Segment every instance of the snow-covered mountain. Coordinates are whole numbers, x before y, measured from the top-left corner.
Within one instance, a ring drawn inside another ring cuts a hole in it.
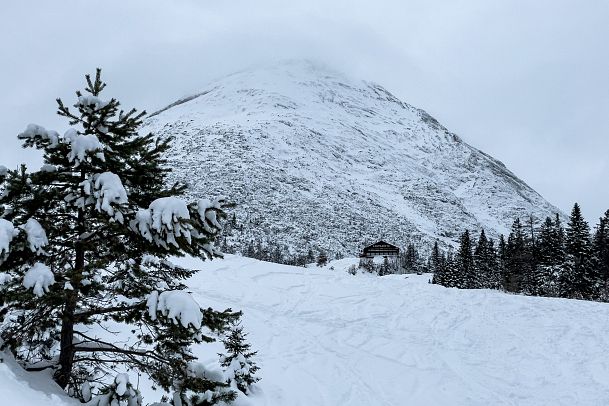
[[[469,145],[425,112],[398,99],[378,84],[351,79],[334,71],[310,62],[290,61],[271,66],[239,72],[214,82],[197,94],[178,101],[153,114],[146,123],[147,130],[177,137],[170,160],[175,169],[174,178],[189,183],[193,195],[223,194],[236,203],[237,218],[245,230],[235,238],[241,242],[257,237],[304,251],[310,248],[321,248],[336,253],[355,254],[363,243],[381,238],[400,244],[438,239],[450,245],[465,228],[473,230],[484,228],[493,236],[506,232],[514,218],[531,214],[539,220],[559,211],[498,161]]]

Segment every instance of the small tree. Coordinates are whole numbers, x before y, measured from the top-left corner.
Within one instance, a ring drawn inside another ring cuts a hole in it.
[[[222,340],[227,354],[220,354],[220,363],[225,369],[230,384],[238,389],[245,394],[249,394],[252,385],[261,379],[255,375],[259,368],[252,359],[258,353],[251,350],[251,346],[245,339],[247,335],[241,326],[235,323],[233,324],[227,337]]]
[[[326,265],[328,263],[328,259],[327,254],[323,251],[321,251],[318,256],[316,262],[316,263],[318,267],[322,267]]]
[[[28,172],[24,166],[16,170],[0,172],[0,276],[0,337],[4,343],[27,368],[53,368],[55,381],[69,392],[84,400],[83,387],[111,385],[98,394],[103,397],[117,381],[108,382],[103,376],[115,376],[115,368],[136,369],[149,376],[154,383],[166,390],[175,392],[174,399],[186,399],[190,393],[207,392],[213,394],[207,404],[233,399],[234,394],[223,389],[227,383],[189,375],[188,366],[195,358],[189,349],[192,344],[213,341],[214,336],[240,315],[229,310],[222,312],[201,308],[185,290],[183,281],[196,272],[171,265],[167,257],[187,255],[210,258],[221,256],[214,246],[227,205],[223,199],[186,202],[179,197],[186,189],[181,185],[166,186],[169,170],[165,156],[172,138],[160,139],[151,134],[142,135],[137,132],[145,113],[121,110],[118,100],[104,101],[100,96],[105,87],[98,70],[94,79],[87,75],[85,92],[78,91],[73,111],[58,98],[58,114],[68,120],[70,127],[63,135],[31,124],[18,136],[26,147],[35,147],[43,152],[44,166],[37,172]],[[128,337],[112,337],[117,325],[128,326]]]

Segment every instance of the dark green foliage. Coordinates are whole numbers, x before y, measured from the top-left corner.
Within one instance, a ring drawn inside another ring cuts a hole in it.
[[[435,244],[430,257],[429,264],[440,263],[440,266],[432,266],[435,270],[432,283],[450,287],[503,289],[511,292],[542,296],[549,296],[593,300],[609,301],[609,209],[600,220],[592,237],[588,224],[583,218],[579,206],[575,203],[565,232],[558,214],[553,218],[548,217],[538,228],[530,215],[524,227],[518,218],[514,221],[507,242],[501,234],[496,250],[492,241],[487,239],[483,230],[474,251],[473,255],[474,273],[470,272],[470,263],[468,251],[472,248],[467,230],[461,236],[459,250],[455,258],[450,255],[444,260]]]
[[[598,283],[599,297],[605,301],[609,300],[609,210],[607,210],[602,218],[599,219],[599,223],[596,228],[593,239],[593,256],[594,266],[597,270],[598,274]]]
[[[472,246],[469,231],[467,230],[461,235],[459,247],[456,257],[456,265],[460,276],[460,280],[457,285],[457,287],[466,289],[477,288],[479,283],[475,270],[473,259]]]
[[[498,289],[500,286],[500,277],[497,259],[493,241],[486,238],[485,230],[482,230],[476,247],[474,253],[474,257],[475,279],[476,283],[475,288],[483,288]]]
[[[318,267],[322,267],[326,265],[328,263],[328,259],[327,254],[323,251],[321,251],[318,256],[316,262],[316,263]]]
[[[419,271],[420,265],[420,260],[418,252],[414,244],[410,243],[406,245],[406,249],[402,251],[401,258],[400,258],[402,269],[403,267],[404,272],[409,273],[414,273]]]
[[[524,241],[524,236],[520,219],[516,219],[513,224],[508,239],[505,252],[505,279],[504,284],[507,291],[516,292],[520,290],[522,278],[522,271],[525,265],[525,256],[524,252],[525,248]]]
[[[148,311],[146,300],[156,292],[185,290],[183,281],[196,272],[171,265],[165,258],[187,254],[211,259],[220,255],[213,245],[228,206],[222,199],[212,202],[202,200],[181,206],[186,212],[156,226],[145,218],[156,214],[151,204],[161,198],[174,199],[185,191],[184,185],[165,186],[169,170],[165,157],[172,139],[160,139],[151,134],[140,135],[138,131],[145,113],[134,110],[123,111],[115,98],[103,103],[99,97],[105,86],[98,70],[94,79],[87,75],[85,92],[77,92],[78,101],[72,110],[58,99],[58,114],[67,119],[72,128],[62,137],[38,127],[30,127],[20,135],[25,147],[35,147],[43,152],[45,167],[38,172],[27,172],[25,167],[9,172],[0,179],[0,218],[15,224],[17,234],[11,243],[10,251],[0,259],[0,272],[9,275],[9,281],[0,287],[0,337],[17,358],[29,368],[53,368],[56,383],[78,396],[83,382],[88,381],[99,387],[109,380],[104,376],[112,373],[115,365],[136,369],[150,377],[161,389],[178,391],[180,396],[223,387],[226,383],[190,376],[187,367],[194,358],[189,349],[192,344],[210,341],[240,314],[229,311],[201,310],[202,326],[184,326],[158,313]],[[25,288],[22,282],[35,263],[47,266],[55,279],[46,292]],[[109,339],[98,333],[117,324],[129,325],[132,337],[128,345],[117,338]],[[48,243],[33,247],[26,224],[35,219],[45,231]],[[106,190],[102,179],[118,180],[120,187]],[[125,196],[114,195],[112,191],[124,189]],[[84,142],[88,147],[81,150],[77,146]],[[201,334],[205,326],[212,334]]]
[[[589,299],[593,297],[598,279],[598,277],[592,263],[592,246],[590,240],[590,229],[588,224],[584,219],[578,204],[576,203],[573,208],[571,214],[566,230],[565,249],[566,256],[561,275],[561,281],[560,285],[562,297],[585,299]]]

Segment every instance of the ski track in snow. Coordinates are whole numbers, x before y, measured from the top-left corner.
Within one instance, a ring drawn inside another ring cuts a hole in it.
[[[233,256],[201,264],[191,259],[178,262],[204,269],[188,283],[199,302],[219,309],[227,307],[244,311],[244,325],[255,350],[259,351],[262,380],[254,396],[243,404],[304,406],[369,405],[605,405],[609,403],[609,339],[608,304],[569,300],[526,297],[485,290],[461,291],[427,284],[429,275],[394,276],[379,278],[366,275],[352,276],[344,272],[350,260],[335,261],[336,270],[295,268]]]

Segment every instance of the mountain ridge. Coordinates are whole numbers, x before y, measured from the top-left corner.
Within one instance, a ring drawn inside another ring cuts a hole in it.
[[[399,244],[409,241],[424,243],[437,239],[445,246],[452,245],[463,229],[477,230],[483,228],[493,237],[507,232],[513,219],[531,214],[538,219],[560,212],[498,160],[463,141],[426,112],[400,100],[387,90],[374,82],[353,80],[335,71],[308,61],[290,62],[241,71],[212,82],[202,91],[181,99],[150,115],[145,128],[164,136],[172,135],[176,138],[169,161],[175,170],[172,179],[189,183],[191,195],[225,194],[237,203],[236,213],[239,222],[244,223],[244,231],[232,237],[231,242],[239,247],[255,238],[284,246],[295,252],[318,249],[344,254],[355,254],[363,243],[383,237]],[[210,176],[195,176],[199,170],[207,170]]]

